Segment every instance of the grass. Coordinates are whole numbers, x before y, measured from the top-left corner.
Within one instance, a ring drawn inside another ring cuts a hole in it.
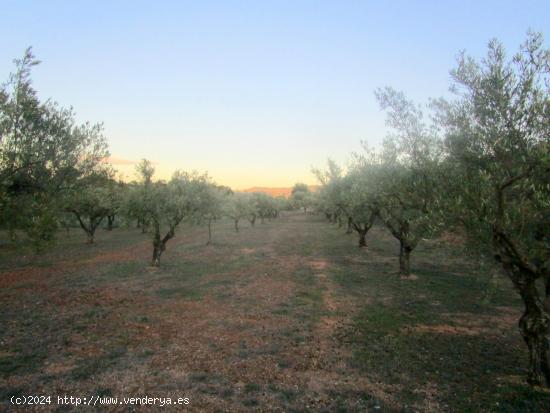
[[[403,405],[412,406],[420,404],[433,387],[438,388],[433,401],[443,411],[544,411],[550,402],[549,393],[527,392],[530,400],[519,410],[517,400],[523,400],[524,396],[504,397],[503,389],[510,389],[503,381],[507,378],[522,378],[525,373],[525,351],[515,330],[496,332],[491,320],[498,317],[502,307],[507,306],[519,317],[520,303],[503,278],[495,288],[496,292],[487,299],[487,283],[483,276],[476,272],[476,265],[460,260],[450,264],[450,252],[443,246],[419,249],[413,257],[413,273],[419,278],[415,281],[399,279],[381,263],[363,271],[343,263],[336,272],[335,279],[346,294],[356,296],[358,310],[353,320],[354,335],[348,338],[354,350],[353,366],[368,373],[374,380],[394,386],[398,390],[398,398]],[[372,241],[380,254],[390,250],[389,245],[378,246],[379,237]],[[377,236],[384,229],[379,227],[373,230],[371,237]],[[425,330],[415,331],[414,326],[428,326]],[[447,263],[444,270],[436,263]]]
[[[112,367],[121,365],[122,364],[120,359],[126,354],[126,347],[117,347],[110,350],[106,353],[98,356],[82,359],[75,368],[70,371],[69,376],[70,380],[85,380],[93,378],[97,374],[105,371]]]
[[[524,385],[527,354],[516,327],[522,305],[504,277],[490,278],[488,269],[466,259],[456,248],[433,240],[419,245],[412,255],[412,271],[417,279],[405,280],[396,275],[398,243],[378,224],[368,234],[369,249],[358,249],[355,237],[311,214],[291,213],[253,228],[243,224],[236,235],[229,221],[216,222],[213,228],[214,245],[206,246],[206,228],[182,227],[163,255],[160,269],[148,266],[151,251],[150,236],[133,229],[98,230],[95,245],[86,245],[84,234],[76,229],[60,234],[58,245],[37,255],[23,238],[14,245],[6,244],[6,233],[0,235],[0,410],[10,410],[8,400],[12,395],[31,394],[37,389],[53,395],[88,393],[126,397],[154,396],[159,397],[189,396],[192,408],[197,411],[382,412],[541,412],[550,410],[550,393]]]
[[[8,375],[18,373],[20,374],[34,371],[46,357],[45,351],[35,350],[33,351],[27,352],[20,354],[8,356],[4,356],[0,358],[0,372],[4,375]]]

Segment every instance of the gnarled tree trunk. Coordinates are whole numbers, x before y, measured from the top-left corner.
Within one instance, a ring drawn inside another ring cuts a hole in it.
[[[160,229],[160,223],[154,223],[154,229],[155,231],[153,239],[153,255],[151,265],[156,267],[160,266],[160,261],[162,253],[166,250],[166,245],[169,240],[175,235],[175,227],[177,224],[171,227],[164,237],[161,240]]]
[[[93,244],[94,242],[94,233],[91,231],[86,231],[87,239],[86,243],[89,244]]]
[[[238,233],[239,232],[239,228],[238,223],[239,223],[239,219],[235,219],[234,222],[235,231]]]
[[[549,346],[550,324],[550,314],[541,301],[536,288],[535,280],[531,280],[516,287],[519,291],[525,306],[525,310],[519,321],[519,326],[521,334],[529,350],[529,369],[527,381],[532,385],[543,385],[550,386],[550,351]]]
[[[351,217],[348,217],[347,223],[347,227],[346,234],[351,234],[353,230],[353,222]]]
[[[404,241],[400,239],[400,243],[399,266],[399,274],[403,276],[410,276],[410,255],[413,249],[413,248]]]
[[[94,242],[95,231],[100,224],[103,219],[104,215],[98,215],[90,216],[88,221],[88,225],[83,221],[80,215],[77,210],[71,210],[76,217],[81,227],[85,232],[87,236],[87,244],[93,244]]]
[[[108,222],[107,223],[107,230],[111,231],[113,228],[113,224],[115,219],[115,215],[108,215],[107,218]]]
[[[377,214],[377,212],[373,211],[366,222],[362,224],[356,224],[351,217],[348,220],[348,227],[351,223],[351,225],[356,231],[359,235],[359,248],[367,248],[366,236],[369,230],[371,229]]]
[[[493,238],[498,253],[496,257],[501,263],[505,272],[513,282],[514,286],[521,296],[525,309],[519,321],[520,332],[528,348],[529,354],[529,368],[527,382],[532,385],[545,385],[550,388],[550,292],[549,288],[550,274],[540,265],[536,265],[526,259],[516,246],[500,228],[494,228]],[[543,299],[537,287],[537,281],[541,277],[545,283],[542,293]]]
[[[160,233],[156,232],[154,237],[153,244],[153,255],[151,265],[156,267],[160,266],[160,259],[163,252],[165,251],[166,247],[165,243],[163,243],[160,237]]]
[[[410,255],[418,243],[419,238],[411,235],[409,222],[407,220],[396,218],[385,217],[381,215],[385,225],[396,239],[400,242],[399,261],[399,275],[406,277],[410,276]]]
[[[366,248],[367,246],[366,239],[367,231],[363,230],[359,231],[358,230],[359,238],[359,247],[362,248]]]

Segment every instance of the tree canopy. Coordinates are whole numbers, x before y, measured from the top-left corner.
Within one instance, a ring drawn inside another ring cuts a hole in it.
[[[16,71],[11,73],[7,82],[0,87],[0,216],[1,224],[9,229],[15,234],[15,229],[23,229],[37,242],[46,241],[52,239],[56,229],[58,216],[63,209],[63,198],[74,188],[78,181],[95,173],[103,167],[102,161],[108,154],[107,143],[102,133],[102,124],[77,124],[73,109],[65,109],[50,100],[41,103],[31,82],[31,69],[40,63],[29,48],[25,52],[23,58],[15,60]]]

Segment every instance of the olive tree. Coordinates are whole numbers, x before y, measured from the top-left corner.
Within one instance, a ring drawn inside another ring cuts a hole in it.
[[[372,180],[375,184],[376,201],[379,216],[392,234],[400,242],[399,263],[399,272],[405,276],[410,275],[410,255],[421,239],[435,233],[441,227],[441,216],[438,206],[442,195],[439,171],[443,158],[442,145],[435,128],[424,123],[422,110],[402,93],[389,88],[377,90],[376,95],[382,109],[387,111],[387,123],[391,131],[384,143],[384,148],[380,154],[380,164],[376,171],[376,178]]]
[[[277,217],[279,212],[279,204],[277,200],[273,197],[267,194],[263,193],[254,193],[255,202],[256,214],[260,219],[263,224],[266,219],[270,220]]]
[[[142,209],[145,213],[144,217],[150,222],[153,229],[153,247],[152,266],[159,266],[161,257],[166,248],[168,241],[174,237],[176,229],[181,222],[185,220],[193,223],[198,222],[201,216],[201,211],[208,199],[208,192],[212,184],[207,176],[187,173],[177,171],[168,183],[162,181],[151,183],[150,197],[142,198]]]
[[[138,226],[141,227],[142,233],[146,233],[148,231],[149,223],[147,211],[143,208],[151,202],[153,177],[155,172],[155,169],[150,160],[143,159],[135,166],[136,174],[138,178],[138,183],[133,194],[133,197],[137,198],[133,204],[134,208],[132,211],[136,218]]]
[[[341,182],[343,189],[340,199],[337,205],[347,216],[349,227],[357,232],[359,239],[359,247],[367,247],[366,237],[368,232],[372,227],[376,218],[379,214],[379,205],[377,201],[377,195],[375,191],[376,185],[372,185],[372,168],[377,167],[374,165],[366,164],[358,165],[351,169]]]
[[[252,196],[249,194],[240,192],[236,192],[231,195],[228,199],[225,205],[225,215],[232,219],[234,223],[235,232],[239,232],[239,221],[246,218],[246,219],[250,218],[255,214],[255,210],[252,201]]]
[[[343,216],[347,223],[347,234],[356,231],[359,237],[358,241],[359,247],[367,247],[366,236],[373,224],[378,213],[378,208],[375,195],[373,191],[375,187],[370,181],[372,175],[369,171],[372,166],[366,162],[366,157],[356,157],[356,161],[345,176],[342,175],[342,170],[337,164],[330,160],[328,162],[328,169],[325,171],[313,170],[322,185],[320,192],[324,203],[323,207],[328,220],[337,221],[341,227]]]
[[[212,245],[212,222],[217,220],[223,217],[225,205],[227,201],[227,197],[232,193],[231,189],[223,186],[210,185],[206,189],[203,195],[201,213],[201,220],[205,220],[207,222],[208,232],[208,240],[206,245]]]
[[[333,222],[337,222],[340,215],[343,213],[341,207],[337,206],[342,202],[342,187],[341,182],[343,174],[342,168],[337,163],[330,159],[327,162],[327,169],[323,170],[317,168],[313,168],[312,171],[321,185],[321,187],[313,197],[313,203],[317,211],[323,213],[328,221]],[[348,217],[348,229],[351,230],[351,225]]]
[[[67,197],[67,204],[66,209],[75,216],[80,226],[87,235],[87,243],[93,244],[96,230],[102,222],[104,218],[108,216],[112,208],[109,190],[109,177],[104,174],[99,173],[82,179],[78,185],[74,188],[70,196]]]
[[[293,187],[291,191],[291,195],[290,196],[289,201],[292,206],[297,209],[303,209],[305,213],[308,207],[310,207],[311,203],[311,193],[308,186],[303,183],[296,183]]]
[[[487,56],[479,62],[463,54],[459,57],[458,66],[452,72],[454,100],[436,102],[441,123],[445,130],[450,175],[446,209],[457,224],[466,229],[470,245],[495,257],[521,297],[525,310],[519,321],[520,332],[529,350],[529,383],[550,385],[549,339],[550,333],[550,90],[550,50],[544,48],[542,35],[531,32],[517,54],[508,60],[501,44],[495,40],[489,43]]]
[[[108,210],[106,215],[107,221],[107,230],[112,231],[115,220],[121,210],[127,188],[126,184],[122,181],[116,181],[115,179],[109,178],[106,184],[106,205]]]
[[[59,216],[63,213],[64,198],[81,178],[91,174],[108,154],[106,141],[102,134],[102,125],[77,124],[72,110],[62,108],[52,101],[41,102],[31,82],[31,69],[39,63],[29,47],[21,59],[15,60],[16,70],[0,88],[0,213],[1,225],[6,226],[13,232],[17,229],[23,229],[34,239],[40,242],[52,239],[56,229]]]
[[[250,223],[253,228],[255,225],[256,220],[258,216],[258,198],[256,193],[251,193],[253,194],[247,194],[249,195],[245,199],[248,205],[248,212],[247,219]]]

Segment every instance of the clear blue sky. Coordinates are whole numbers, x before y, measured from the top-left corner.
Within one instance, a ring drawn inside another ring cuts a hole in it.
[[[20,56],[29,44],[43,63],[35,69],[33,78],[40,95],[76,109],[79,121],[104,122],[113,157],[134,161],[146,157],[158,163],[159,174],[166,176],[175,168],[206,170],[220,183],[239,188],[257,185],[287,186],[297,181],[314,182],[310,166],[322,166],[328,156],[343,163],[363,139],[375,145],[384,137],[384,114],[378,109],[372,90],[389,84],[421,102],[447,93],[450,69],[454,67],[458,51],[462,49],[475,56],[483,55],[489,38],[498,37],[511,53],[517,50],[529,27],[550,36],[550,1],[237,1],[0,1],[0,79],[5,79],[13,67],[12,59]]]

